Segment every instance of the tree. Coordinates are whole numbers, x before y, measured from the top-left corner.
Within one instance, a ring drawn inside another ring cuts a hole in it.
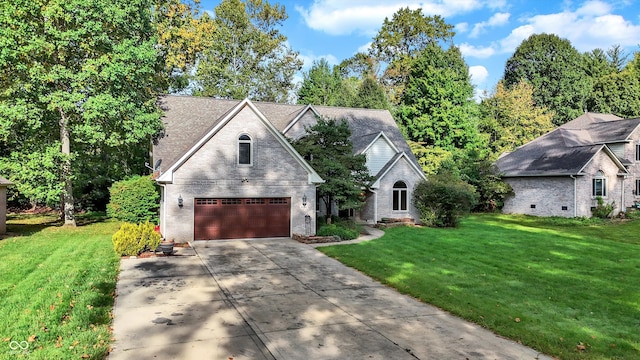
[[[469,213],[475,205],[477,201],[477,195],[473,186],[468,184],[462,180],[452,172],[448,171],[442,171],[437,174],[429,177],[428,181],[422,181],[416,185],[413,196],[413,200],[416,207],[420,213],[420,218],[423,224],[433,227],[456,227],[461,217]]]
[[[477,105],[473,100],[473,91],[467,67],[458,48],[454,47],[444,50],[435,44],[429,44],[419,55],[411,65],[411,70],[406,89],[396,115],[397,120],[408,139],[428,147],[437,147],[447,151],[453,151],[457,149],[474,149],[478,147],[481,141],[478,131],[478,114]]]
[[[173,91],[180,91],[189,85],[190,74],[193,70],[196,64],[198,56],[208,47],[208,41],[214,30],[213,22],[206,12],[200,13],[200,0],[154,0],[152,15],[154,27],[157,33],[157,49],[164,60],[164,68],[160,78],[167,81]]]
[[[512,150],[550,131],[554,128],[552,121],[553,113],[543,107],[535,106],[533,98],[534,89],[531,84],[522,80],[509,89],[505,88],[503,80],[499,82],[493,95],[483,100],[481,104],[481,120],[480,131],[489,135],[489,143],[494,159],[501,154]]]
[[[303,81],[298,91],[298,103],[303,104],[309,104],[333,106],[337,105],[341,101],[342,89],[342,80],[338,72],[333,70],[329,65],[326,59],[323,58],[318,61],[314,61],[312,66],[309,70],[303,74]]]
[[[379,65],[378,61],[368,54],[360,52],[350,58],[343,60],[337,67],[340,74],[343,79],[355,78],[358,79],[363,79],[370,76],[375,78],[379,70]]]
[[[352,102],[352,106],[355,107],[373,109],[389,109],[389,103],[383,87],[372,77],[369,76],[364,78],[358,87],[357,94]]]
[[[361,195],[373,179],[369,174],[366,165],[366,159],[363,154],[353,155],[353,145],[349,139],[351,132],[345,119],[341,121],[319,118],[314,126],[306,128],[307,135],[298,140],[291,142],[295,148],[309,163],[326,182],[317,187],[317,195],[322,198],[326,208],[327,220],[328,225],[331,221],[332,205],[337,205],[338,209],[356,208],[362,205]]]
[[[629,68],[621,72],[604,76],[596,80],[593,86],[593,89],[586,103],[587,107],[590,111],[605,113],[612,113],[625,118],[632,118],[640,116],[640,74],[636,73]]]
[[[300,70],[302,63],[297,53],[288,47],[285,36],[276,29],[287,17],[284,7],[277,4],[272,5],[265,0],[223,0],[215,9],[214,29],[207,41],[208,46],[201,55],[196,75],[196,79],[201,89],[198,94],[205,96],[234,99],[250,98],[254,100],[281,102],[286,101],[293,86],[293,77],[296,71]]]
[[[4,164],[21,159],[31,159],[33,165],[13,167],[14,172],[10,174],[19,190],[38,200],[50,201],[60,195],[66,225],[75,225],[73,187],[78,168],[77,159],[80,153],[98,153],[124,145],[146,143],[161,127],[160,114],[156,107],[156,94],[160,89],[156,75],[162,69],[163,63],[156,50],[155,30],[151,22],[152,1],[148,0],[131,0],[114,3],[104,0],[89,1],[72,0],[41,3],[20,0],[2,2],[0,14],[0,41],[3,49],[0,53],[0,134],[1,149],[0,160]],[[31,178],[32,171],[38,162],[42,165],[40,178]],[[46,181],[43,194],[33,190]]]
[[[407,7],[401,9],[394,13],[391,19],[385,18],[382,27],[374,38],[371,46],[370,55],[375,59],[388,64],[382,77],[382,82],[387,86],[390,97],[394,103],[398,102],[402,95],[404,87],[411,70],[412,59],[429,46],[438,45],[442,42],[451,43],[454,35],[453,26],[449,24],[440,16],[425,16],[420,9],[412,10]]]
[[[522,42],[511,57],[507,61],[504,76],[504,83],[507,88],[511,88],[523,79],[530,83],[534,89],[534,103],[538,106],[543,106],[554,112],[553,124],[560,125],[577,117],[585,111],[585,104],[590,88],[590,79],[585,72],[580,53],[573,47],[569,41],[552,34],[534,34]]]

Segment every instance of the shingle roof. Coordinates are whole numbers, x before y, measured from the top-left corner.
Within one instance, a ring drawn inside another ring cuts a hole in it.
[[[7,186],[12,185],[14,184],[5,178],[0,176],[0,186]]]
[[[154,160],[162,159],[162,168],[167,169],[198,141],[230,111],[239,104],[240,100],[224,100],[205,97],[201,97],[166,95],[159,98],[159,104],[165,112],[163,119],[165,129],[160,139],[154,144],[153,151]],[[319,106],[313,106],[314,110],[321,116],[332,119],[346,119],[352,132],[351,140],[354,146],[354,152],[360,154],[381,131],[388,137],[401,152],[405,152],[411,161],[420,167],[389,111],[385,110],[362,109]],[[260,102],[252,102],[276,128],[281,132],[306,109],[308,105],[297,105]]]
[[[623,119],[610,114],[585,113],[585,114],[534,140],[499,158],[496,164],[499,170],[505,177],[534,176],[577,175],[598,151],[602,150],[606,144],[629,141],[631,134],[640,124],[640,119]],[[623,163],[627,161],[624,159],[619,159]]]

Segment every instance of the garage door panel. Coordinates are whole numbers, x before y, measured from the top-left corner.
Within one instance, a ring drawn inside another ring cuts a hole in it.
[[[219,198],[217,199],[196,199],[194,214],[194,240],[216,239],[282,237],[290,235],[290,198]]]

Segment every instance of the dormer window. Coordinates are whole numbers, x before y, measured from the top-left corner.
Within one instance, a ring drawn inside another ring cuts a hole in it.
[[[252,140],[250,136],[246,134],[241,134],[238,139],[238,164],[243,165],[252,165],[253,161],[252,156],[253,151],[252,146]]]

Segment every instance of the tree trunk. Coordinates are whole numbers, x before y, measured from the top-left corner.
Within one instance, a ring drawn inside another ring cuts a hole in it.
[[[61,199],[62,203],[64,222],[64,226],[76,226],[76,222],[74,210],[73,186],[71,172],[71,164],[70,137],[68,125],[68,118],[62,109],[59,110],[61,116],[59,123],[60,129],[61,151],[65,156],[62,166],[62,177],[65,184]]]
[[[326,207],[326,224],[329,225],[332,223],[332,217],[331,219],[332,211],[332,197],[330,196],[325,196],[324,199]]]

